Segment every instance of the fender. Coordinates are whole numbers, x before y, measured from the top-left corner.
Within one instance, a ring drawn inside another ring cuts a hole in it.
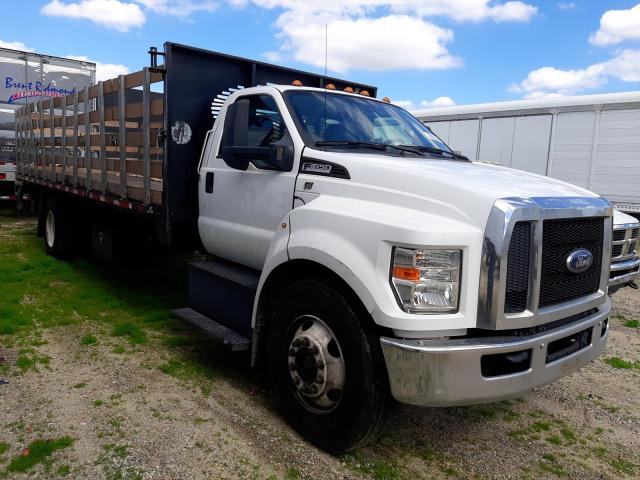
[[[326,195],[321,195],[314,200],[293,210],[283,222],[288,228],[279,228],[270,247],[258,287],[252,321],[255,328],[259,298],[272,271],[285,262],[296,260],[308,260],[324,266],[340,277],[354,291],[377,325],[394,329],[419,331],[470,328],[475,327],[479,268],[483,232],[467,224],[421,211],[364,200]],[[437,315],[418,315],[405,313],[399,306],[389,283],[392,246],[459,248],[463,249],[463,274],[459,312],[455,314]]]

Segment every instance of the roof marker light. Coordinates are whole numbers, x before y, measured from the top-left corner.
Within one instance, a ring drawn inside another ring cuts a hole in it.
[[[330,83],[325,86],[325,88],[328,90],[335,90],[336,88],[334,84]]]
[[[386,96],[381,100],[386,103],[391,103],[391,99],[389,97]]]
[[[297,79],[292,82],[292,85],[298,87],[303,86],[303,84],[299,79],[298,81]]]
[[[348,86],[343,90],[347,93],[354,93],[354,89],[353,88]]]
[[[360,94],[364,96],[369,97],[370,95],[368,91],[367,90],[364,90],[360,91]]]

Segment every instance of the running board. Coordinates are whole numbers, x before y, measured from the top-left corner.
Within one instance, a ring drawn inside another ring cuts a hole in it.
[[[210,337],[221,341],[224,345],[229,347],[233,351],[246,351],[250,349],[250,339],[226,327],[212,319],[189,307],[172,310],[173,315],[197,327]]]

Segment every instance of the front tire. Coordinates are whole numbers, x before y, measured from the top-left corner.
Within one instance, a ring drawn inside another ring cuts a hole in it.
[[[284,417],[301,435],[322,449],[334,453],[341,453],[358,447],[375,437],[384,424],[389,408],[389,391],[386,371],[378,338],[369,323],[369,319],[360,314],[337,289],[314,279],[304,279],[295,283],[285,291],[276,309],[268,334],[268,349],[269,369],[275,396]]]

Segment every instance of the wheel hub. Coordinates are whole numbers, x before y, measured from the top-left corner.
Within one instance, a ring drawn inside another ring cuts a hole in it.
[[[328,412],[334,409],[341,399],[345,381],[345,366],[343,356],[336,338],[330,328],[319,318],[311,316],[306,316],[298,319],[300,325],[294,334],[288,353],[288,363],[291,379],[300,401],[308,408],[314,411]]]

